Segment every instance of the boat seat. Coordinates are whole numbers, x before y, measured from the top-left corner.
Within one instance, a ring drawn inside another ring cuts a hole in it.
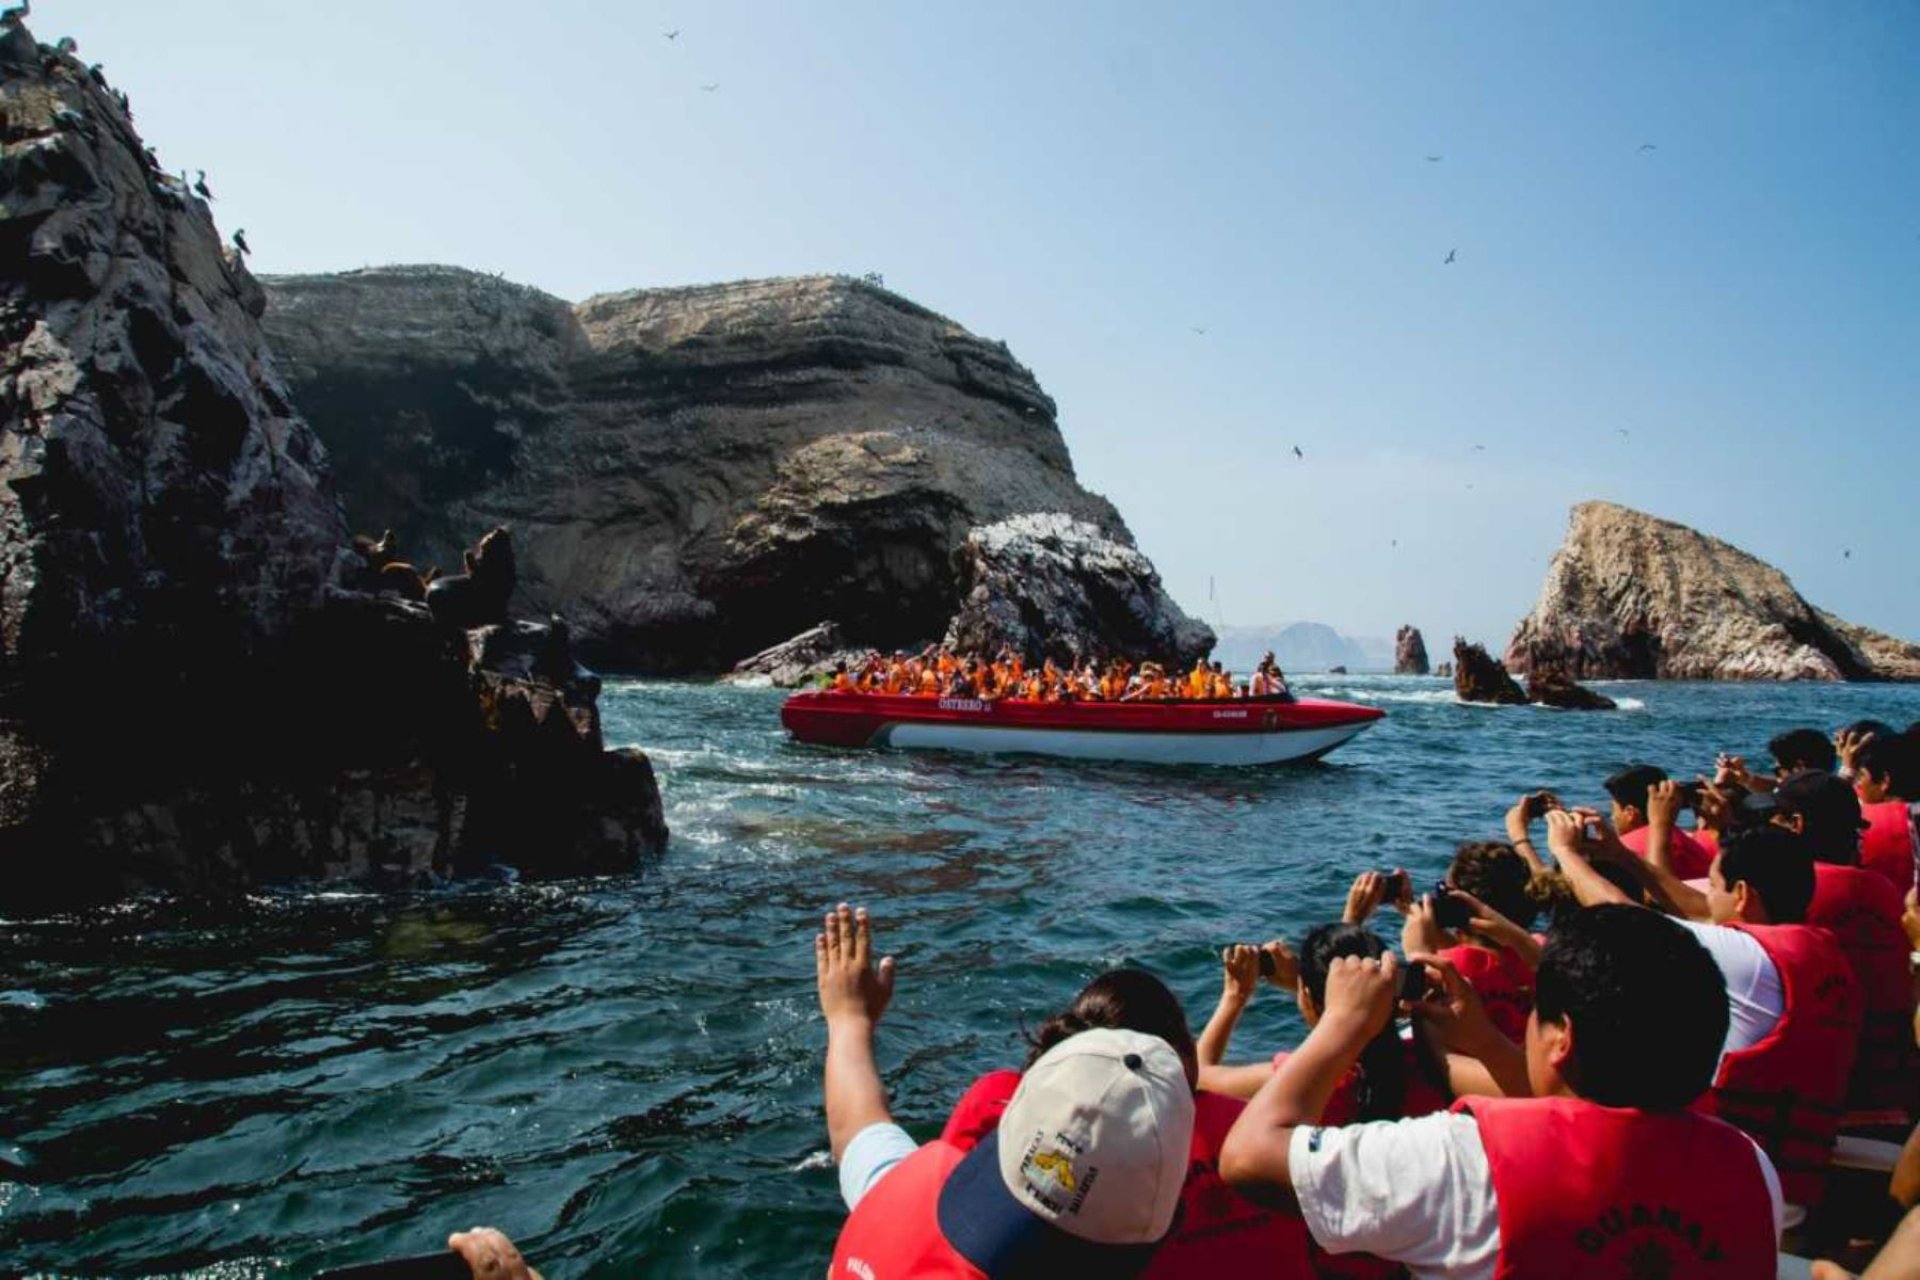
[[[1878,1139],[1841,1135],[1836,1141],[1831,1162],[1833,1167],[1882,1173],[1890,1175],[1895,1168],[1902,1150],[1901,1144]]]

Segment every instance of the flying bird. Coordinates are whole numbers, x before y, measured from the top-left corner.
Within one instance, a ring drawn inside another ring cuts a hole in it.
[[[1449,253],[1443,262],[1443,265],[1453,264],[1456,260],[1457,250],[1450,249]]]
[[[1847,549],[1843,551],[1843,559],[1851,559],[1851,549]]]
[[[1643,143],[1638,147],[1638,151],[1643,152],[1658,150],[1656,144],[1648,143]]]
[[[205,170],[197,170],[197,179],[193,186],[193,191],[203,199],[211,202],[214,198],[205,181]]]
[[[1472,446],[1472,451],[1485,451],[1486,447],[1484,444],[1476,444]]]
[[[232,235],[233,243],[242,256],[250,255],[250,249],[244,235],[244,229],[236,229]]]
[[[711,93],[716,91],[721,86],[717,83],[713,83],[703,84],[699,87],[702,91]]]
[[[1299,445],[1292,446],[1292,451],[1296,458],[1304,459],[1304,455]]]
[[[680,32],[679,28],[663,33],[664,37],[670,41],[676,40]]]
[[[1205,336],[1207,332],[1206,327],[1190,326],[1190,331],[1198,335]]]
[[[1439,155],[1426,155],[1425,160],[1430,163],[1441,162],[1444,156]]]
[[[1623,438],[1631,436],[1627,428],[1620,428],[1616,430]]]

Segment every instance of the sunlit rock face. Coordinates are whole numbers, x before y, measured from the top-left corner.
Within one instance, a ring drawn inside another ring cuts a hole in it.
[[[1782,572],[1729,544],[1683,526],[1609,503],[1589,501],[1574,508],[1566,540],[1551,561],[1539,600],[1509,642],[1506,666],[1518,672],[1547,668],[1577,679],[1636,678],[1747,680],[1920,680],[1920,647],[1840,620],[1808,604]]]

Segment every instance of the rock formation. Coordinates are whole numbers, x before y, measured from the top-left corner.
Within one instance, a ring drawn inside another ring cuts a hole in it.
[[[573,676],[518,675],[495,659],[498,644],[438,625],[404,593],[346,589],[358,572],[321,444],[294,409],[257,321],[264,299],[239,258],[223,251],[206,204],[159,168],[115,96],[68,53],[42,46],[17,22],[0,29],[0,251],[13,266],[0,275],[0,757],[0,908],[112,895],[145,885],[208,892],[306,874],[396,874],[504,859],[535,873],[611,868],[665,837],[645,759],[601,753],[593,686]]]
[[[1558,670],[1539,669],[1529,674],[1527,685],[1527,700],[1531,703],[1569,710],[1614,710],[1618,704],[1612,699],[1577,683]]]
[[[741,661],[723,679],[729,683],[795,688],[829,674],[841,663],[853,668],[866,657],[868,651],[847,645],[838,625],[830,621],[818,624],[783,642]]]
[[[1808,604],[1781,572],[1724,542],[1680,525],[1609,503],[1588,502],[1574,508],[1566,540],[1551,562],[1539,601],[1514,634],[1506,654],[1513,670],[1552,669],[1577,679],[1638,678],[1707,679],[1920,680],[1920,646],[1837,620]]]
[[[1422,634],[1416,627],[1405,625],[1396,633],[1394,674],[1424,676],[1429,674],[1429,660]]]
[[[1160,659],[1182,669],[1213,648],[1212,629],[1184,614],[1166,593],[1150,561],[1129,543],[1118,541],[1093,524],[1058,512],[1019,516],[973,531],[955,554],[955,570],[965,594],[943,641],[958,652],[993,653],[1007,645],[1036,663],[1047,657],[1061,663],[1119,656]]]
[[[1466,702],[1506,705],[1525,705],[1529,698],[1500,662],[1492,658],[1485,648],[1456,636],[1454,643],[1453,677],[1457,697]]]
[[[519,551],[522,609],[567,613],[588,658],[630,670],[719,670],[830,616],[854,645],[894,649],[943,633],[974,583],[960,579],[956,554],[975,530],[1018,515],[1056,511],[1093,527],[1104,541],[1132,553],[1130,536],[1111,504],[1079,487],[1049,399],[1007,349],[865,280],[814,277],[608,294],[575,305],[486,276],[450,268],[409,267],[268,280],[267,330],[300,407],[332,450],[355,525],[393,528],[418,561],[446,565],[473,528],[511,524]]]

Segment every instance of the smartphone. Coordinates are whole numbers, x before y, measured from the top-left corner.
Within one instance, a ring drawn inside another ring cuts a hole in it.
[[[1383,892],[1387,902],[1401,902],[1411,896],[1412,889],[1409,873],[1403,869],[1390,872],[1382,872],[1384,883]]]
[[[1541,791],[1530,794],[1526,799],[1524,813],[1528,821],[1538,820],[1549,811],[1560,807],[1560,801],[1554,793],[1547,791]]]
[[[435,1253],[396,1258],[330,1269],[317,1273],[315,1280],[470,1280],[472,1273],[464,1259],[449,1250],[443,1249]]]
[[[1274,956],[1269,952],[1263,949],[1258,954],[1258,966],[1260,977],[1273,977],[1277,970]]]
[[[1702,792],[1702,785],[1698,782],[1677,784],[1677,789],[1683,810],[1697,812]]]
[[[1432,904],[1435,920],[1442,928],[1456,931],[1464,929],[1474,916],[1471,906],[1455,892],[1451,886],[1443,881],[1435,886],[1432,896]]]
[[[1399,997],[1400,1001],[1415,1002],[1425,999],[1433,988],[1432,976],[1423,964],[1408,963],[1401,969],[1399,989]]]

